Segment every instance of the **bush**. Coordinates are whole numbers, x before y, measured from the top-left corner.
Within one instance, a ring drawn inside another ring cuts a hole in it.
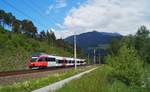
[[[112,75],[113,77],[118,79],[119,80],[120,80],[128,85],[136,86],[140,86],[142,85],[143,75],[143,60],[141,60],[137,54],[137,52],[132,48],[127,48],[126,44],[125,46],[124,44],[119,50],[118,55],[115,56],[111,55],[111,56],[109,55],[106,60],[108,63],[113,69]]]

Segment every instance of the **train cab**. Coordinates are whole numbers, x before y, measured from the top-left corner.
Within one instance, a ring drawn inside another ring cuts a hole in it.
[[[44,55],[40,55],[42,56],[32,57],[30,61],[29,68],[42,68],[49,67],[56,66],[56,60],[54,56]]]

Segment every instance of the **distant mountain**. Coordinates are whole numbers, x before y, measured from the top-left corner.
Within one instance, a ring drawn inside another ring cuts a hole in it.
[[[117,33],[111,33],[101,32],[93,31],[91,32],[83,33],[76,36],[77,40],[77,45],[85,50],[87,51],[85,52],[90,52],[88,51],[94,48],[99,49],[101,49],[101,51],[106,49],[106,47],[107,49],[109,45],[112,40],[112,39],[117,38],[118,38],[118,39],[122,37],[123,36]],[[65,39],[64,40],[72,44],[73,44],[73,40],[74,36],[70,36]]]

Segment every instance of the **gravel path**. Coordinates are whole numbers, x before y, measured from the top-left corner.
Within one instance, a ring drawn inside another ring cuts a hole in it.
[[[58,89],[62,87],[63,87],[64,84],[69,82],[74,79],[79,78],[83,75],[88,73],[96,69],[97,69],[97,67],[86,71],[73,76],[63,80],[57,82],[49,85],[45,87],[32,91],[33,92],[51,92],[52,91],[53,92]]]

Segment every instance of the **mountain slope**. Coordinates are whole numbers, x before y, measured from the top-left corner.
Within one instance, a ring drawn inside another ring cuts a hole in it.
[[[91,32],[83,33],[79,35],[77,35],[76,39],[77,37],[77,45],[82,48],[86,50],[87,51],[90,49],[95,48],[99,48],[103,49],[107,48],[109,44],[112,40],[112,39],[117,38],[121,38],[122,36],[120,34],[116,33],[111,33],[101,32],[93,31]],[[73,42],[73,36],[69,36],[71,37],[68,37],[64,40],[72,44]]]

